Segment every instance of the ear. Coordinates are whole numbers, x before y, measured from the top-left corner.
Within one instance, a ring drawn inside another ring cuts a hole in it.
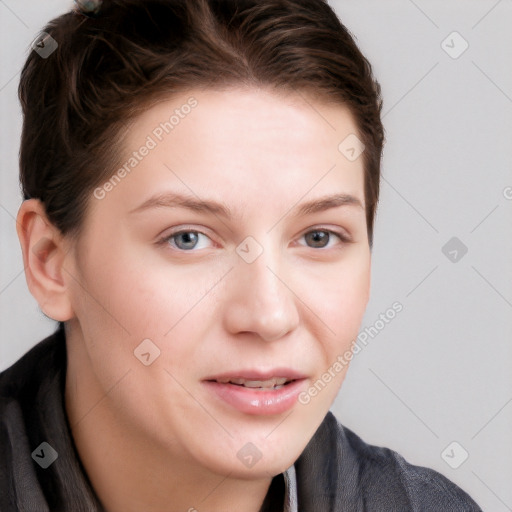
[[[44,205],[38,199],[28,199],[23,202],[18,213],[16,227],[22,250],[25,274],[28,287],[45,315],[57,321],[66,321],[74,317],[74,312],[71,306],[65,281],[62,274],[64,261],[69,249],[69,242],[65,240],[59,229],[52,225],[46,215]]]

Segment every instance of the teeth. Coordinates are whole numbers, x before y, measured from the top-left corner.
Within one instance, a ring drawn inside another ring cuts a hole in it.
[[[246,381],[242,379],[236,379],[230,382],[241,385],[250,388],[274,388],[275,386],[279,386],[284,385],[287,379],[285,378],[274,378],[267,380],[263,381],[257,380],[248,380]]]
[[[233,379],[221,379],[217,382],[226,383],[230,383],[250,388],[263,388],[267,389],[278,388],[282,387],[288,380],[287,378],[272,378],[264,381],[260,380]]]

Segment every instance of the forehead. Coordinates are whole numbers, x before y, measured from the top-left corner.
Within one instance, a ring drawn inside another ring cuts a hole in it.
[[[305,92],[280,91],[253,87],[242,87],[223,90],[193,90],[165,99],[154,105],[136,119],[126,141],[130,150],[137,142],[137,138],[144,134],[151,134],[159,140],[166,135],[172,135],[172,139],[185,139],[193,130],[194,136],[193,145],[208,148],[210,140],[221,141],[244,141],[242,149],[247,150],[253,147],[274,147],[277,141],[286,141],[286,148],[290,148],[294,142],[297,146],[297,152],[304,155],[310,150],[317,150],[321,151],[337,149],[336,140],[349,134],[356,134],[358,130],[354,118],[346,105],[338,103],[328,103]],[[315,145],[302,143],[309,142],[315,137]],[[235,152],[238,146],[233,146]]]
[[[158,192],[166,188],[195,195],[199,197],[217,195],[226,203],[231,198],[239,202],[233,207],[241,212],[248,202],[257,203],[261,206],[269,201],[297,202],[303,195],[310,199],[330,193],[344,193],[356,196],[364,206],[364,186],[362,157],[351,161],[340,149],[340,143],[357,133],[357,127],[349,108],[340,104],[328,104],[303,93],[282,93],[254,88],[221,90],[192,90],[159,102],[134,120],[124,141],[120,165],[128,171],[109,197],[123,195],[123,202],[132,205],[149,194]]]

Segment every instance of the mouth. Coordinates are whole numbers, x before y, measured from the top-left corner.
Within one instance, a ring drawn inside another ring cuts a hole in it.
[[[232,384],[237,386],[241,386],[246,388],[250,388],[256,390],[260,390],[264,391],[280,389],[289,384],[293,382],[298,379],[291,379],[284,377],[276,377],[264,380],[260,380],[237,378],[224,378],[220,379],[210,380],[210,382],[217,382],[223,384]]]
[[[293,407],[297,401],[298,396],[306,384],[306,376],[289,369],[278,368],[264,372],[251,370],[213,376],[203,380],[207,390],[224,403],[244,413],[256,415],[262,415],[279,414]]]

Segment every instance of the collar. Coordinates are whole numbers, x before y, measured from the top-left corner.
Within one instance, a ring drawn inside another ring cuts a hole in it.
[[[284,478],[285,486],[284,508],[283,512],[298,512],[297,493],[297,482],[296,477],[295,466],[293,465],[283,473]]]

